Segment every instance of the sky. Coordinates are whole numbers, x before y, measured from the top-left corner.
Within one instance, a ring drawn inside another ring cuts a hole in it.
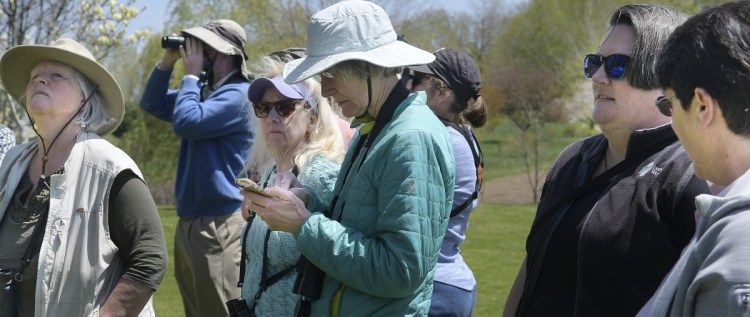
[[[168,0],[136,0],[134,6],[140,10],[145,7],[145,8],[136,18],[131,21],[128,28],[129,32],[150,27],[152,32],[161,32],[163,27],[163,22],[169,17],[166,10]],[[462,11],[471,8],[469,1],[465,0],[428,0],[426,3],[436,6],[442,6],[448,10]],[[505,0],[509,3],[516,3],[528,0]],[[481,0],[473,0],[476,1],[483,1]]]

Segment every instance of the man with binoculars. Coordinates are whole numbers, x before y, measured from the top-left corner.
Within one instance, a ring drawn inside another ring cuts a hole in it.
[[[181,139],[175,188],[176,208],[180,219],[176,227],[174,246],[175,275],[182,297],[186,316],[227,316],[225,302],[240,295],[237,280],[241,252],[240,235],[245,222],[239,210],[243,198],[234,184],[237,172],[241,170],[250,152],[253,141],[253,124],[250,120],[251,105],[246,95],[252,77],[246,72],[244,46],[246,39],[245,30],[232,20],[217,20],[200,27],[186,29],[163,39],[164,54],[153,70],[145,87],[140,105],[143,110],[160,119],[171,123],[174,131]],[[178,90],[169,90],[169,83],[174,65],[181,58],[185,70]]]

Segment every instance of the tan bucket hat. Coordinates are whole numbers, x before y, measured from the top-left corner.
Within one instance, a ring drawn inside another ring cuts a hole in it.
[[[0,78],[7,92],[21,105],[26,106],[23,99],[30,76],[31,69],[40,62],[47,61],[53,61],[68,65],[80,72],[94,84],[98,86],[97,90],[104,101],[104,110],[109,117],[115,120],[111,123],[100,128],[96,133],[102,136],[112,133],[121,123],[124,117],[125,109],[123,96],[120,86],[112,74],[99,64],[89,50],[74,40],[66,38],[62,38],[49,45],[20,45],[12,48],[5,52],[0,60]]]

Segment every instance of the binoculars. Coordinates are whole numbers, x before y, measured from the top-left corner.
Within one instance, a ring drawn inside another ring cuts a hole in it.
[[[185,45],[185,40],[187,39],[183,36],[175,35],[169,35],[162,37],[161,45],[163,49],[175,48],[179,48],[181,46]]]

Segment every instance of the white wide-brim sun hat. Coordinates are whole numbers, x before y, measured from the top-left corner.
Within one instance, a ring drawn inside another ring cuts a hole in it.
[[[22,45],[14,47],[5,52],[0,60],[0,78],[6,90],[16,102],[26,107],[26,101],[22,99],[25,94],[27,86],[30,80],[32,67],[41,62],[52,61],[67,65],[77,70],[89,79],[93,84],[98,85],[97,91],[103,99],[104,103],[103,107],[108,117],[114,119],[108,124],[101,127],[96,133],[102,137],[115,131],[123,121],[125,109],[122,91],[114,76],[100,64],[96,60],[89,50],[79,43],[72,39],[62,38],[49,45]]]
[[[361,60],[376,65],[389,68],[431,63],[436,58],[433,54],[398,40],[389,18],[384,10],[372,2],[359,0],[349,0],[337,3],[322,10],[312,16],[308,25],[307,56],[287,63],[284,69],[284,78],[287,83],[295,83],[316,75],[341,62],[349,60]]]

